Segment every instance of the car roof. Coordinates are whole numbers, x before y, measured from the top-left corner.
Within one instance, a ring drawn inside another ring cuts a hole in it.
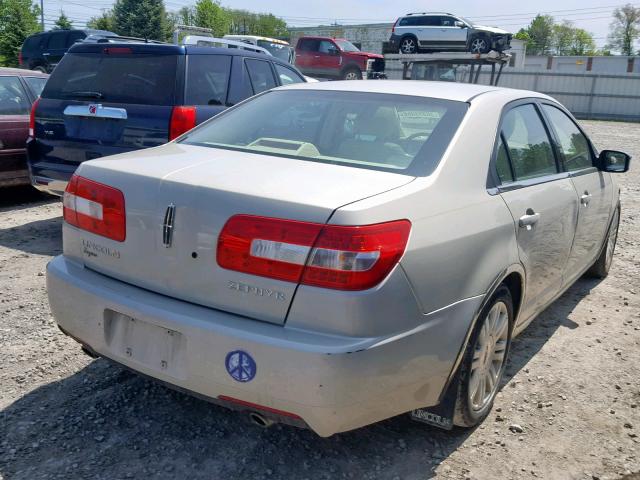
[[[447,12],[412,12],[404,15],[405,16],[425,15],[446,15],[455,16],[457,15]]]
[[[303,83],[293,84],[277,89],[299,89],[331,91],[340,91],[405,95],[465,102],[469,102],[474,98],[487,93],[496,92],[508,93],[512,97],[527,97],[550,98],[545,95],[535,92],[482,85],[448,82],[394,80],[370,80],[366,81],[338,81],[311,83]]]
[[[45,78],[49,77],[49,75],[38,71],[14,68],[0,67],[0,76],[13,75],[19,76],[40,77]]]

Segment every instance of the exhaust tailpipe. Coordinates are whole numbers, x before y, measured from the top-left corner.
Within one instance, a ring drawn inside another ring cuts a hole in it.
[[[271,426],[276,422],[256,412],[250,412],[249,417],[251,423],[265,429]]]

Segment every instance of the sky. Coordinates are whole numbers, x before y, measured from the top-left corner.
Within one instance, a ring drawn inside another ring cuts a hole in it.
[[[272,0],[221,0],[223,6],[273,14],[284,19],[290,26],[307,26],[336,23],[345,24],[392,22],[399,16],[409,12],[444,11],[463,16],[479,24],[499,27],[515,32],[527,25],[537,13],[551,14],[557,22],[571,20],[576,27],[583,28],[593,34],[597,47],[602,47],[606,42],[613,9],[624,4],[611,0],[562,0],[538,0],[534,2],[515,2],[511,0],[459,1],[454,3],[446,1],[386,0],[309,0],[294,2],[287,2]],[[59,15],[61,7],[76,27],[83,27],[88,18],[100,14],[102,9],[109,9],[114,2],[110,0],[44,0],[45,24],[48,29]],[[168,11],[177,10],[181,7],[192,4],[196,0],[164,0]],[[640,4],[630,0],[635,7]]]

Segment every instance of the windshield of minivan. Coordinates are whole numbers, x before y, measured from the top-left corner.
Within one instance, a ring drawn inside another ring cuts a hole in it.
[[[468,108],[466,103],[438,99],[374,93],[290,89],[268,92],[222,114],[187,134],[180,143],[244,151],[257,154],[282,156],[305,160],[412,174],[429,174],[438,162]]]
[[[258,46],[264,48],[268,51],[275,57],[286,62],[290,62],[290,57],[291,47],[287,45],[272,42],[264,40],[258,40],[257,43]]]
[[[152,105],[174,105],[177,55],[131,54],[115,54],[75,53],[66,55],[50,76],[42,93],[43,98],[91,100],[98,100],[107,102]]]
[[[360,50],[354,45],[350,42],[345,40],[334,40],[335,42],[343,51],[348,52],[359,52]]]

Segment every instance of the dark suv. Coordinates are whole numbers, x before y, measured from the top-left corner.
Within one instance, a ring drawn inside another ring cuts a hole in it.
[[[107,37],[116,35],[115,33],[99,30],[86,29],[82,30],[54,30],[35,34],[26,38],[23,44],[19,57],[20,67],[45,73],[50,73],[72,45],[83,40],[89,36]]]
[[[31,113],[32,135],[27,144],[28,161],[33,185],[41,190],[61,196],[68,180],[81,162],[101,157],[160,145],[171,140],[230,106],[256,94],[283,84],[305,82],[304,76],[290,64],[268,55],[239,49],[135,43],[82,43],[73,46],[51,75],[39,101],[34,106]]]

